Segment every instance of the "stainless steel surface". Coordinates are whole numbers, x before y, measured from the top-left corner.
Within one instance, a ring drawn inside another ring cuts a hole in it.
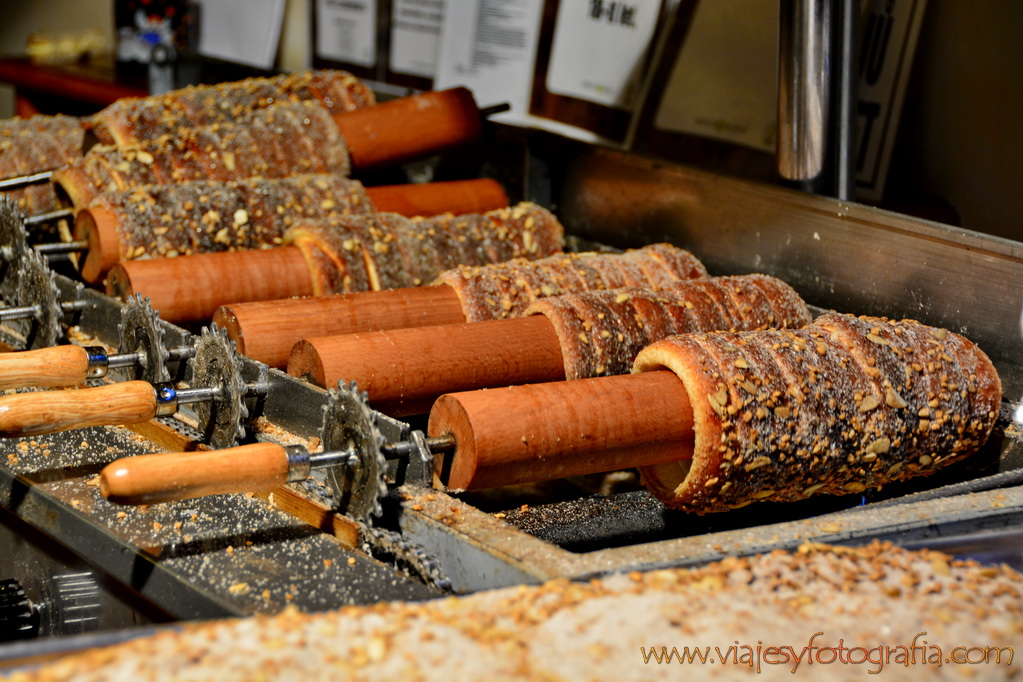
[[[926,547],[930,538],[1017,529],[1023,524],[1023,486],[885,507],[862,506],[770,522],[763,508],[745,510],[744,525],[733,525],[734,520],[720,519],[722,529],[707,528],[704,520],[695,525],[691,516],[668,513],[655,501],[646,500],[647,514],[664,517],[664,535],[605,545],[597,548],[582,546],[576,552],[514,527],[489,513],[449,497],[415,488],[404,489],[410,503],[401,521],[404,534],[430,550],[459,593],[522,583],[535,583],[554,578],[582,578],[613,572],[702,564],[732,555],[749,555],[781,548],[793,549],[808,541],[837,544],[863,544],[873,539],[914,541]],[[621,497],[601,502],[606,526],[634,525],[636,516],[618,514],[612,507],[637,508]],[[530,510],[532,515],[544,515],[554,527],[571,525],[574,520],[563,505],[553,505]],[[589,509],[582,516],[591,524],[600,512]]]
[[[438,592],[282,510],[269,501],[248,495],[227,495],[136,509],[120,508],[103,499],[94,480],[100,469],[115,458],[164,450],[154,439],[117,426],[64,432],[42,437],[5,440],[0,467],[0,505],[81,561],[101,568],[104,578],[126,594],[128,603],[165,613],[164,619],[194,619],[279,611],[290,604],[307,611],[386,599],[422,599]],[[267,373],[264,365],[239,357],[242,379],[253,384],[265,379],[269,390],[259,401],[259,437],[268,441],[318,437],[326,393],[278,371]],[[84,304],[76,320],[76,333],[110,346],[116,344],[123,305],[89,289],[81,293]],[[168,345],[186,346],[190,333],[166,322],[156,320]],[[186,439],[202,436],[178,420],[162,420]],[[79,290],[76,283],[58,275],[57,286],[62,295]],[[382,423],[389,437],[401,437],[403,431],[394,420],[384,419]],[[197,419],[183,407],[183,418]]]
[[[693,251],[714,275],[762,272],[785,280],[813,305],[842,312],[914,319],[953,330],[973,340],[990,356],[1000,374],[1008,401],[1017,402],[1023,393],[1023,369],[1020,362],[1020,313],[1023,308],[1023,244],[861,205],[772,186],[746,182],[610,150],[578,148],[559,149],[561,185],[554,201],[569,231],[582,237],[618,246],[668,241]]]

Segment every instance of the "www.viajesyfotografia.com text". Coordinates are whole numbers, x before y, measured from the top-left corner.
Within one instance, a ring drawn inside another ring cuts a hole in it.
[[[745,666],[761,673],[764,666],[786,666],[795,674],[802,666],[823,665],[857,665],[870,666],[866,672],[878,674],[887,666],[902,666],[927,665],[939,667],[946,665],[1012,665],[1014,648],[1006,646],[965,646],[945,647],[926,641],[927,632],[920,632],[907,644],[863,646],[846,646],[842,638],[836,646],[825,646],[817,643],[818,639],[824,636],[824,632],[816,632],[804,646],[778,645],[765,645],[762,640],[753,645],[740,644],[737,640],[729,647],[711,646],[665,646],[639,647],[644,664],[727,665]]]

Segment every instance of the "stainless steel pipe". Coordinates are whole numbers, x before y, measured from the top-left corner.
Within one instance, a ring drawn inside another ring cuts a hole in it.
[[[780,0],[779,27],[778,143],[777,148],[778,171],[782,179],[809,191],[845,199],[851,199],[854,182],[853,151],[855,144],[855,58],[857,11],[855,0]]]

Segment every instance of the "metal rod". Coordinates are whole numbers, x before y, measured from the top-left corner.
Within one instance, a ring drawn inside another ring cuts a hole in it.
[[[480,116],[485,120],[493,116],[511,110],[511,104],[506,102],[504,103],[497,104],[480,109]]]
[[[195,354],[195,350],[194,346],[180,346],[182,347],[167,349],[167,360],[172,362],[184,360],[192,358]]]
[[[40,304],[29,306],[0,308],[0,321],[6,321],[24,319],[40,314],[42,311]],[[59,302],[61,313],[66,314],[83,311],[86,306],[85,300],[77,300],[70,302]]]
[[[112,354],[107,356],[107,367],[113,369],[129,367],[133,367],[144,361],[145,354],[140,352],[138,353],[124,353]]]
[[[353,448],[337,451],[331,451],[309,454],[309,465],[311,469],[316,469],[327,468],[339,465],[354,466],[359,463],[359,459]]]
[[[176,399],[178,404],[188,404],[211,401],[222,397],[223,393],[223,387],[204,387],[198,388],[176,389]]]
[[[61,302],[59,305],[62,313],[66,314],[83,311],[87,305],[85,301],[81,299],[69,302]]]
[[[456,441],[452,435],[447,434],[443,436],[426,438],[424,442],[432,454],[437,454],[451,452],[456,448]],[[382,450],[386,458],[391,459],[408,457],[411,453],[412,449],[412,445],[411,441],[400,441],[402,442],[390,443],[383,445]]]
[[[313,454],[308,454],[308,461],[305,461],[305,455],[288,454],[292,462],[292,467],[299,467],[313,469],[329,468],[335,466],[355,466],[360,462],[354,448],[347,448],[342,450],[332,451],[325,451]],[[412,441],[400,441],[385,444],[380,448],[386,459],[400,459],[410,457],[412,450]],[[436,454],[449,452],[455,450],[456,444],[453,436],[449,435],[424,439],[425,443],[431,454]]]
[[[855,188],[857,137],[856,113],[858,93],[857,51],[860,2],[856,0],[835,0],[839,5],[833,13],[833,43],[832,47],[834,68],[833,90],[834,112],[831,134],[833,151],[834,177],[834,196],[841,200],[853,200]]]
[[[74,213],[73,209],[67,208],[25,217],[23,222],[27,226],[33,226],[46,223],[57,220],[73,217]],[[60,250],[51,250],[51,247],[75,244],[83,245],[74,250],[85,250],[88,246],[88,242],[60,242],[53,244],[41,244],[34,247],[39,253],[64,253],[68,251]]]
[[[57,242],[33,245],[33,247],[38,254],[45,256],[81,252],[87,250],[89,246],[89,242],[85,240],[62,242]]]
[[[830,74],[828,61],[831,38],[831,0],[780,0],[779,59],[778,148],[778,169],[783,179],[800,182],[813,182],[824,171],[830,101]]]
[[[0,309],[0,321],[9,321],[30,318],[37,315],[41,312],[41,308],[38,304],[33,306],[29,306],[15,307]]]
[[[52,177],[53,171],[50,170],[22,176],[15,176],[0,180],[0,190],[14,189],[30,185],[49,181]]]

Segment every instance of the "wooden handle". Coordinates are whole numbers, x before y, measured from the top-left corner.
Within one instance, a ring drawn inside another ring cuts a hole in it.
[[[390,329],[450,324],[466,322],[458,297],[450,287],[442,285],[274,301],[244,303],[224,306],[212,318],[236,342],[238,351],[251,358],[282,369],[287,366],[291,349],[300,339]]]
[[[282,485],[288,481],[289,469],[287,453],[284,447],[270,443],[256,443],[217,451],[159,454],[119,459],[106,466],[100,474],[100,489],[105,498],[119,504],[139,505],[188,499],[216,494],[267,491]]]
[[[132,381],[91,388],[11,394],[0,397],[0,437],[22,437],[93,426],[130,424],[148,421],[155,416],[157,407],[155,391],[150,382]]]
[[[439,398],[430,414],[428,430],[430,436],[453,435],[458,447],[449,462],[437,457],[437,466],[441,481],[454,490],[500,486],[691,459],[693,450],[693,419],[688,397],[679,379],[672,372],[658,371],[645,373],[449,394]]]
[[[366,191],[378,211],[397,213],[408,217],[437,215],[449,212],[457,214],[481,213],[509,206],[509,199],[501,184],[493,179],[480,179],[371,187],[367,187]]]
[[[74,345],[66,345],[27,351],[0,354],[0,389],[4,390],[13,388],[33,386],[72,386],[84,382],[88,377],[89,364],[87,351],[82,347]]]
[[[397,164],[446,150],[479,139],[482,129],[481,115],[470,91],[464,88],[436,91],[395,99],[369,107],[335,115],[335,121],[348,147],[353,168],[361,170]]]
[[[121,249],[117,214],[107,208],[98,205],[79,210],[74,219],[74,239],[88,242],[87,250],[80,262],[79,269],[81,277],[88,283],[95,283],[100,281],[105,273],[121,259]]]
[[[258,301],[312,295],[312,283],[304,256],[297,247],[282,247],[277,249],[211,253],[185,257],[123,261],[111,268],[106,287],[108,295],[125,300],[137,291],[150,298],[154,309],[158,310],[162,319],[179,324],[209,321],[219,306],[240,301]]]
[[[393,330],[307,339],[295,345],[288,366],[288,372],[324,387],[335,386],[339,380],[354,380],[360,389],[368,391],[370,401],[376,409],[393,416],[426,413],[437,397],[445,393],[511,385],[564,380],[564,364],[558,338],[549,320],[544,315],[504,320]]]

